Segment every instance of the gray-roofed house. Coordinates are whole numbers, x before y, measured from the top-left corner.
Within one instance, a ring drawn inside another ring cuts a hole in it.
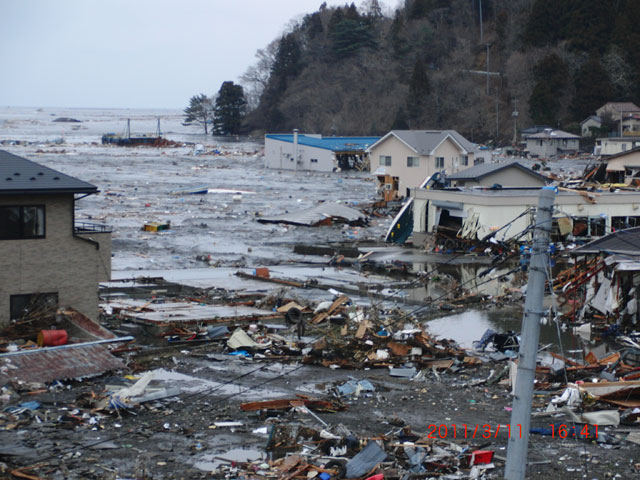
[[[548,178],[524,166],[516,161],[511,162],[499,163],[488,163],[480,164],[447,176],[447,179],[451,182],[451,186],[470,187],[478,186],[491,187],[498,185],[502,187],[540,187],[549,182]]]
[[[31,312],[45,308],[71,307],[97,322],[98,314],[98,282],[110,280],[111,271],[111,232],[106,226],[75,222],[75,204],[77,200],[98,192],[97,187],[93,185],[13,154],[0,150],[0,325],[5,325],[12,319],[18,319]]]
[[[378,177],[382,188],[391,190],[395,189],[401,195],[408,195],[410,188],[418,187],[427,178],[437,172],[451,174],[479,162],[479,153],[474,145],[459,133],[453,130],[392,130],[369,147],[372,173]]]
[[[579,143],[580,137],[564,131],[548,129],[544,131],[527,137],[526,142],[526,151],[533,155],[544,158],[548,158],[552,156],[563,154],[574,153],[579,150]]]

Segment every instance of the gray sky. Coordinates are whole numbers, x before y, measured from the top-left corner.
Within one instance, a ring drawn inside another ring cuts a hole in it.
[[[191,96],[199,93],[214,94],[225,80],[236,81],[255,60],[255,51],[281,35],[289,20],[318,10],[321,0],[0,0],[0,60],[3,72],[0,76],[0,105],[15,106],[169,108],[185,108]],[[328,5],[344,5],[346,1],[327,0]]]

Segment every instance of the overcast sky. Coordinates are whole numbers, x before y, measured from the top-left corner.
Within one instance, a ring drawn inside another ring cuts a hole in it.
[[[0,106],[73,107],[185,108],[191,96],[200,93],[215,94],[224,80],[236,81],[255,60],[255,51],[280,36],[291,19],[319,10],[321,0],[0,0]],[[326,0],[328,5],[345,5],[345,1]],[[380,2],[394,7],[396,1]]]

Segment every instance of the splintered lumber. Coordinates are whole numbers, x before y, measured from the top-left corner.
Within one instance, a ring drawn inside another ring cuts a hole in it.
[[[589,192],[581,190],[572,189],[564,187],[558,187],[559,190],[575,193],[577,193],[583,197],[590,203],[593,204],[597,203],[595,198],[596,196],[600,196],[600,194],[592,192]]]
[[[243,278],[273,283],[300,288],[302,288],[306,285],[304,283],[270,277],[266,277],[255,275],[250,274],[238,271],[235,275]]]
[[[339,296],[333,303],[326,312],[319,312],[312,320],[312,324],[317,324],[321,322],[337,311],[339,307],[348,301],[348,297],[344,296]]]
[[[301,395],[296,398],[279,399],[273,400],[242,403],[239,407],[244,411],[273,410],[286,410],[296,406],[304,406],[312,410],[332,412],[346,408],[341,404],[329,401],[316,399]]]

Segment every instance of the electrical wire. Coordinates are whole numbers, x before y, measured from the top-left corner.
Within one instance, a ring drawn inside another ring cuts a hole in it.
[[[50,455],[42,459],[39,459],[38,463],[45,462],[53,458],[57,458],[64,455],[88,449],[95,446],[105,443],[118,440],[136,432],[131,429],[124,433],[95,442],[78,447],[73,447],[61,452]],[[216,405],[226,401],[233,397],[238,396],[271,382],[284,377],[297,371],[306,366],[302,364],[275,377],[271,377],[260,383],[248,386],[243,390],[226,396],[216,400],[210,405]],[[216,386],[197,393],[198,394],[210,393],[219,389],[242,378],[254,373],[266,367],[266,364],[257,369],[252,370],[236,377],[228,381]],[[198,396],[195,394],[185,397],[185,400]]]

